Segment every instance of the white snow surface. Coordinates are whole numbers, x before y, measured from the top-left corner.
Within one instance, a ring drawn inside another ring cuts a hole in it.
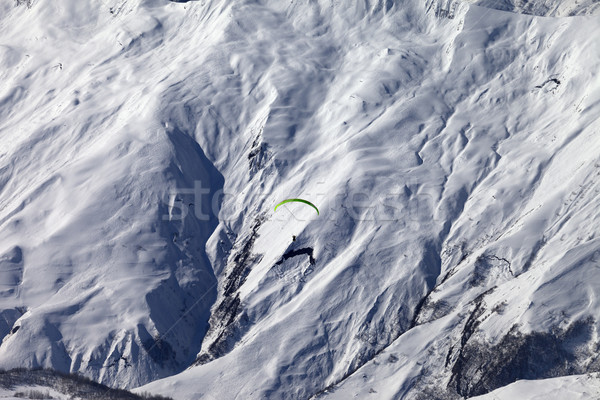
[[[0,388],[0,399],[13,400],[20,400],[28,397],[23,397],[22,394],[28,395],[33,391],[37,395],[43,394],[44,395],[48,394],[47,399],[66,400],[79,400],[79,399],[60,392],[52,388],[37,385],[31,386],[20,385],[15,387],[11,389]],[[19,394],[19,397],[14,396],[15,394]]]
[[[561,400],[565,399],[576,400],[594,400],[600,398],[600,382],[597,374],[588,374],[584,375],[576,375],[531,381],[523,380],[514,383],[484,395],[470,398],[473,400],[507,400],[516,398],[526,400]]]
[[[597,332],[600,249],[598,201],[600,197],[600,68],[598,8],[586,3],[537,3],[539,12],[458,2],[245,0],[170,2],[163,0],[35,0],[0,3],[0,335],[0,367],[47,367],[81,373],[109,385],[160,393],[178,399],[350,399],[417,399],[425,393],[451,398],[497,387],[456,389],[456,382],[468,382],[470,369],[457,374],[465,345],[479,343],[495,349],[508,335],[564,332],[586,322],[590,328],[567,345],[578,357],[564,375],[591,371],[599,365],[592,355],[599,344]],[[274,205],[288,197],[302,197],[318,205],[320,213],[293,202],[273,212]],[[547,390],[543,383],[526,387],[520,382],[495,392]],[[538,373],[562,374],[557,368]]]

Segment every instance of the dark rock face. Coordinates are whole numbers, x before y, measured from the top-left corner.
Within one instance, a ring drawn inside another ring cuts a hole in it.
[[[33,0],[15,0],[16,6],[20,6],[22,5],[28,7],[26,8],[31,8],[33,5]]]
[[[262,141],[262,129],[261,132],[257,135],[252,144],[249,152],[247,157],[249,162],[249,169],[251,177],[258,173],[258,172],[266,167],[273,157],[272,153],[268,149],[268,144]]]
[[[239,252],[234,256],[232,261],[233,267],[231,271],[227,276],[224,291],[224,297],[229,297],[239,289],[245,281],[250,271],[250,264],[255,261],[252,253],[252,249],[255,241],[258,236],[258,230],[262,223],[262,219],[257,219],[252,229],[251,233]]]
[[[592,0],[576,1],[570,3],[562,1],[546,0],[477,0],[474,4],[484,7],[505,11],[528,15],[542,16],[547,17],[566,17],[586,15],[597,15],[599,10],[597,1]]]
[[[509,260],[493,255],[488,255],[484,254],[476,259],[473,275],[469,283],[472,286],[483,286],[491,272],[495,270],[502,274],[514,276],[511,268],[511,264]]]
[[[242,312],[242,307],[238,291],[245,281],[253,265],[260,261],[260,257],[252,253],[255,240],[258,236],[258,230],[263,222],[262,218],[256,218],[250,234],[245,240],[239,250],[233,255],[229,264],[229,272],[224,283],[222,298],[218,304],[213,310],[209,323],[210,324],[209,333],[216,333],[215,338],[206,352],[199,355],[195,361],[195,365],[206,363],[225,354],[232,349],[236,342],[242,327],[248,324]]]
[[[555,329],[550,332],[534,332],[527,334],[520,333],[516,324],[511,330],[497,345],[493,346],[466,340],[452,369],[452,377],[448,388],[467,398],[487,393],[521,379],[542,379],[567,375],[588,373],[600,371],[600,363],[597,356],[598,344],[593,342],[595,320],[591,319],[575,322],[565,330]]]
[[[302,255],[306,255],[309,257],[309,261],[311,265],[314,265],[316,261],[315,261],[313,253],[314,253],[314,249],[310,247],[306,247],[308,248],[296,249],[298,250],[292,250],[284,254],[280,260],[276,263],[276,265],[280,265],[286,260],[290,258]]]

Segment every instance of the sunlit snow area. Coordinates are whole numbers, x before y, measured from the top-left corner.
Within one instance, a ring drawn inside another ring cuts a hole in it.
[[[279,399],[501,399],[597,399],[600,395],[600,206],[600,3],[593,0],[468,1],[424,0],[204,0],[181,2],[162,0],[2,0],[0,8],[0,368],[47,368],[84,376],[111,387],[158,394],[178,400]],[[301,203],[273,207],[286,198],[303,198],[317,205],[320,213]]]
[[[19,400],[25,398],[31,397],[35,398],[36,396],[45,399],[52,399],[67,400],[69,399],[68,395],[64,395],[57,391],[53,390],[51,391],[44,387],[31,386],[26,386],[22,387],[17,387],[14,389],[9,390],[7,389],[0,389],[0,399],[13,400]]]

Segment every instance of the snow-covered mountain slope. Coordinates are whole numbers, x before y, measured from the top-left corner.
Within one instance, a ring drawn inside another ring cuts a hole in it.
[[[182,3],[153,0],[36,2],[2,3],[0,11],[0,185],[0,275],[3,343],[0,347],[1,366],[41,366],[82,373],[109,385],[132,387],[187,370],[140,388],[181,399],[458,398],[484,394],[520,379],[537,379],[597,371],[597,304],[599,156],[600,58],[595,41],[600,28],[594,7],[583,7],[574,18],[545,18],[463,3],[401,1],[193,1]],[[273,205],[287,197],[303,197],[317,204],[321,213],[294,203],[273,212]]]
[[[29,8],[2,2],[1,38],[1,161],[0,272],[3,342],[0,351],[0,366],[52,367],[62,371],[80,372],[107,384],[131,387],[185,368],[196,356],[208,319],[208,311],[216,294],[214,273],[205,255],[204,244],[218,223],[213,213],[205,222],[190,217],[181,221],[174,195],[178,188],[193,188],[193,182],[199,179],[215,191],[223,186],[223,178],[193,139],[177,128],[165,128],[160,120],[161,92],[169,84],[156,82],[172,74],[163,61],[147,52],[162,39],[153,35],[149,45],[144,38],[147,32],[161,31],[159,20],[147,14],[136,15],[130,5],[120,4],[116,11],[97,1],[60,3],[36,2]],[[146,76],[145,68],[151,71],[150,58],[163,78]]]
[[[509,0],[480,0],[473,2],[478,5],[495,9],[538,16],[563,17],[589,15],[597,15],[600,11],[600,4],[595,0],[570,0],[566,1],[546,0],[536,0],[532,1],[524,0],[515,1]]]
[[[519,381],[502,388],[481,396],[474,397],[473,400],[501,400],[518,398],[528,400],[560,400],[564,399],[583,400],[594,400],[600,398],[600,384],[597,374],[587,374],[583,375],[575,375],[532,381]]]
[[[276,184],[274,200],[291,193],[305,193],[328,205],[327,213],[311,221],[302,231],[300,243],[291,243],[287,237],[302,230],[293,216],[283,225],[269,212],[260,226],[253,218],[242,231],[249,232],[229,258],[222,288],[240,288],[219,301],[213,329],[204,343],[200,361],[217,360],[195,367],[176,377],[148,386],[189,399],[206,393],[226,398],[242,397],[305,398],[341,381],[339,398],[366,398],[371,390],[358,367],[367,362],[368,376],[385,387],[389,396],[471,396],[522,378],[545,377],[594,369],[595,325],[582,323],[598,313],[589,296],[593,294],[596,211],[598,142],[595,138],[598,115],[598,55],[591,39],[599,24],[594,18],[544,19],[476,8],[457,8],[453,19],[438,19],[394,6],[388,12],[356,13],[345,21],[327,15],[326,42],[342,54],[339,63],[326,66],[337,71],[317,112],[308,107],[312,122],[281,126],[299,106],[307,81],[322,82],[321,71],[310,72],[311,79],[296,71],[292,80],[295,95],[283,94],[286,116],[270,115],[261,133],[274,161],[256,181],[255,188],[289,165],[298,166]],[[531,332],[550,332],[559,328],[557,343],[564,337],[590,349],[549,347],[544,368],[530,368],[544,339]],[[245,20],[264,21],[272,9],[254,4],[232,12],[237,32]],[[391,344],[397,352],[387,381],[372,357]],[[305,258],[277,265],[282,253],[308,247],[316,253],[314,266]],[[240,267],[236,261],[247,248],[250,242],[255,257]],[[487,359],[497,356],[499,364],[478,376]],[[580,323],[593,332],[573,340]],[[302,20],[293,8],[286,10],[286,21]],[[274,27],[261,27],[261,35],[281,36]],[[224,209],[252,200],[244,196],[224,205]],[[490,340],[499,343],[492,355],[483,352]],[[366,45],[354,45],[354,35],[369,39]],[[285,128],[293,130],[284,146],[280,142]],[[571,269],[574,273],[560,282],[556,277]],[[576,295],[568,288],[576,284],[585,286]],[[374,209],[357,211],[363,200]],[[249,44],[243,52],[265,51]],[[510,344],[510,354],[497,355]],[[332,55],[313,63],[331,62]],[[514,349],[521,358],[510,360]],[[525,364],[521,370],[508,362]],[[360,107],[350,108],[356,98]],[[322,181],[324,189],[313,188]]]

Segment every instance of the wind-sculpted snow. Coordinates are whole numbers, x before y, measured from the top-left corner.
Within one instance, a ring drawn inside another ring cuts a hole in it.
[[[113,386],[134,387],[171,375],[141,388],[180,399],[455,398],[492,391],[520,379],[536,379],[595,371],[597,258],[600,86],[596,42],[600,24],[594,17],[544,18],[454,2],[378,1],[357,2],[207,1],[172,2],[159,0],[36,2],[0,5],[0,312],[0,366],[51,367],[79,373]],[[283,206],[273,213],[274,204],[290,196],[307,199],[319,208]],[[539,351],[545,365],[532,367]]]
[[[110,385],[129,387],[184,369],[194,360],[208,321],[208,311],[216,295],[215,279],[203,246],[218,223],[213,212],[208,220],[199,220],[190,215],[183,219],[176,202],[191,199],[178,188],[192,188],[197,180],[214,192],[223,186],[223,178],[189,134],[160,120],[160,95],[147,95],[162,88],[155,82],[150,82],[143,72],[147,51],[161,41],[162,23],[148,15],[138,17],[122,3],[119,13],[131,15],[131,21],[118,20],[114,11],[94,2],[51,3],[38,1],[30,8],[5,8],[2,21],[3,77],[1,87],[2,132],[0,222],[2,278],[1,305],[6,322],[0,354],[0,366],[50,367],[66,372],[79,372]],[[162,68],[165,64],[151,56]]]

